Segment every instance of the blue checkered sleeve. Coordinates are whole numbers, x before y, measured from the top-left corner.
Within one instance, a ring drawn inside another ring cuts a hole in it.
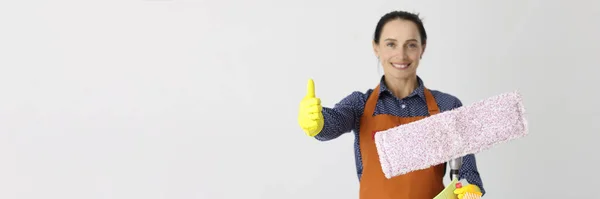
[[[364,94],[357,91],[352,93],[343,99],[332,108],[324,107],[322,112],[324,119],[324,124],[323,129],[315,138],[321,141],[326,141],[334,139],[342,135],[358,128],[359,120],[362,115],[364,107],[366,100]]]

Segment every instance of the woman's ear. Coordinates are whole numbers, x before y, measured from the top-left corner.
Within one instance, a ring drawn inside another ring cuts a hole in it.
[[[377,43],[374,41],[372,41],[372,45],[374,53],[379,60],[379,49]]]
[[[426,48],[426,44],[423,44],[422,47],[423,51],[422,49],[421,58],[420,56],[421,60],[424,53]]]

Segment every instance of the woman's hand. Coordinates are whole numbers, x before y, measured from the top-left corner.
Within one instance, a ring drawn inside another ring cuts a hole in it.
[[[453,194],[457,194],[458,199],[463,199],[467,193],[470,195],[472,194],[473,195],[478,196],[477,198],[481,197],[482,194],[480,189],[478,186],[471,184],[455,189]],[[464,199],[471,199],[468,197]]]
[[[299,111],[298,120],[300,126],[305,132],[309,136],[314,137],[322,130],[324,125],[324,121],[322,113],[322,108],[321,103],[319,98],[316,98],[315,93],[314,83],[312,79],[309,79],[307,90],[307,94],[300,103]]]

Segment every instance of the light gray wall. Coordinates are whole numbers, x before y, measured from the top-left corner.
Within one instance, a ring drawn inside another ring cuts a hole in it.
[[[88,198],[143,199],[238,198],[358,198],[358,183],[355,173],[351,133],[324,144],[305,136],[296,122],[298,103],[305,93],[306,79],[314,78],[317,95],[326,106],[331,106],[353,91],[364,91],[377,85],[381,73],[371,47],[370,40],[379,16],[396,9],[421,12],[430,38],[419,73],[428,87],[453,94],[466,104],[507,91],[520,90],[524,97],[531,129],[530,136],[478,154],[478,165],[490,199],[575,198],[594,198],[598,183],[600,100],[597,87],[600,62],[600,3],[596,1],[553,1],[531,0],[483,1],[279,1],[256,0],[250,1],[117,0],[86,1],[1,1],[0,6],[0,198],[37,199],[42,198],[73,199]]]

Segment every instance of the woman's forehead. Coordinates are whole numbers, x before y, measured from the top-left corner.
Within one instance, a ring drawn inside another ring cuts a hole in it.
[[[384,40],[390,39],[403,42],[410,40],[415,40],[420,41],[420,36],[418,27],[413,22],[406,20],[392,20],[385,24],[382,30],[381,39]]]

